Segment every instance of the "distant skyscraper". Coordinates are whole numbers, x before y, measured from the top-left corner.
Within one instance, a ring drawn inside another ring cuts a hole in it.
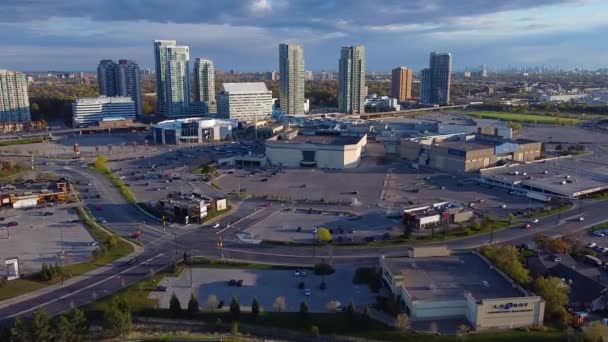
[[[0,70],[0,122],[27,122],[31,121],[29,98],[28,99],[27,77],[22,73],[5,70]]]
[[[311,81],[315,78],[314,77],[313,71],[308,70],[306,71],[305,72],[305,81]]]
[[[391,85],[391,97],[401,101],[407,100],[411,98],[412,80],[412,71],[405,67],[399,67],[392,70]]]
[[[98,75],[99,91],[100,95],[109,97],[120,96],[127,96],[131,98],[135,104],[135,111],[138,116],[142,114],[141,92],[140,73],[139,67],[134,61],[128,60],[121,60],[117,63],[111,60],[101,60],[98,67]]]
[[[279,81],[280,99],[280,107],[288,114],[304,114],[304,55],[303,46],[298,44],[280,44],[279,49],[279,57],[280,77]]]
[[[212,60],[196,58],[194,69],[195,95],[195,101],[200,102],[205,102],[209,113],[217,113],[217,109],[215,87],[215,76],[213,62]]]
[[[430,104],[431,102],[431,73],[430,69],[426,68],[420,71],[420,102],[426,104]]]
[[[130,97],[133,101],[135,105],[135,112],[138,117],[143,113],[140,76],[140,70],[138,64],[130,60],[119,60],[116,71],[117,87],[117,92],[116,96],[121,96]]]
[[[116,83],[117,85],[116,74],[116,63],[111,60],[101,60],[98,66],[98,74],[99,94],[103,96],[117,96],[117,90]]]
[[[351,113],[364,114],[365,84],[365,48],[361,45],[356,46],[342,47],[341,52],[341,56],[339,62],[339,76],[338,101],[339,111],[345,113]]]
[[[266,72],[266,80],[273,81],[279,80],[278,79],[278,75],[276,71],[272,71],[270,72]]]
[[[431,93],[430,103],[434,104],[445,105],[449,104],[450,98],[451,72],[451,53],[440,53],[432,52],[430,56],[431,84]]]
[[[189,48],[186,46],[177,46],[177,42],[173,40],[154,40],[155,54],[155,61],[157,84],[157,113],[169,116],[176,116],[188,114],[190,102],[189,54]]]

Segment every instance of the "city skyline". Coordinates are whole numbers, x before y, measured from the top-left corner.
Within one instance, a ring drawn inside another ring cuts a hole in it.
[[[335,59],[329,52],[346,45],[356,44],[367,46],[368,70],[389,71],[393,65],[406,64],[417,72],[426,65],[428,51],[451,51],[455,57],[454,71],[469,66],[486,64],[491,61],[493,67],[550,65],[568,69],[577,67],[591,69],[606,67],[608,48],[599,43],[608,23],[602,14],[608,10],[608,4],[596,0],[584,1],[511,1],[507,4],[476,0],[453,6],[447,1],[409,1],[405,4],[387,0],[375,2],[353,1],[350,6],[340,6],[339,2],[324,1],[314,4],[299,1],[267,0],[202,3],[185,0],[172,2],[174,10],[169,11],[169,2],[160,1],[141,8],[133,5],[102,6],[100,2],[74,3],[65,0],[56,2],[50,7],[39,1],[0,4],[0,9],[6,14],[0,21],[0,36],[6,47],[0,54],[3,68],[28,71],[47,70],[92,70],[101,57],[109,59],[127,58],[138,61],[142,69],[153,67],[154,62],[149,53],[149,41],[155,39],[176,39],[190,46],[192,56],[206,56],[216,61],[216,68],[222,70],[235,69],[245,71],[278,69],[276,58],[276,44],[300,42],[308,52],[306,64],[309,70],[337,70]],[[194,14],[212,12],[218,14],[202,18]],[[112,8],[126,7],[119,15]],[[566,18],[570,24],[562,25]]]

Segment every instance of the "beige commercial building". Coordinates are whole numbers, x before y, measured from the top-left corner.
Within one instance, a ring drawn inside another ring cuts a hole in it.
[[[266,156],[270,165],[290,167],[314,167],[332,169],[336,169],[353,168],[358,166],[367,141],[367,135],[357,137],[334,135],[300,135],[297,130],[291,130],[272,137],[265,141],[265,146]]]
[[[527,326],[542,325],[545,305],[543,299],[528,292],[516,284],[476,252],[454,253],[442,247],[412,248],[406,257],[380,257],[380,266],[384,283],[399,300],[405,311],[413,321],[452,319],[466,319],[474,330],[505,329]]]
[[[455,140],[441,140],[432,137],[412,140],[403,139],[400,143],[400,154],[401,158],[413,161],[421,165],[449,172],[455,172],[459,173],[477,171],[481,169],[497,165],[501,161],[508,161],[527,162],[537,160],[541,155],[542,143],[523,139],[512,140],[492,135],[477,134],[473,136],[463,136]]]
[[[411,97],[412,87],[412,70],[405,67],[399,67],[392,70],[391,79],[391,97],[401,101],[409,100],[412,96]]]

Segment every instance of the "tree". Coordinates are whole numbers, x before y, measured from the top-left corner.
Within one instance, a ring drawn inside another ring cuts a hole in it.
[[[104,318],[105,326],[112,336],[121,336],[131,330],[132,325],[132,321],[131,310],[127,303],[124,300],[117,297],[114,297],[112,301],[106,309],[104,313]]]
[[[207,301],[207,309],[212,311],[218,308],[219,302],[216,296],[212,294],[208,296]]]
[[[10,331],[11,333],[11,341],[18,342],[30,341],[31,334],[30,329],[28,325],[24,319],[18,316],[16,318]]]
[[[260,309],[259,303],[257,299],[258,298],[254,298],[252,302],[251,309],[251,311],[252,315],[257,316],[259,315]]]
[[[239,325],[237,321],[233,321],[231,325],[231,334],[236,335],[238,334],[239,330]]]
[[[506,245],[495,245],[491,246],[484,246],[480,248],[480,252],[500,269],[516,282],[520,284],[526,284],[530,282],[530,278],[529,271],[525,268],[520,259],[518,250],[514,246]]]
[[[89,330],[89,324],[87,319],[83,311],[76,308],[77,309],[73,309],[69,316],[69,318],[73,326],[74,336],[73,342],[77,342],[83,341],[85,340]]]
[[[593,322],[583,329],[583,333],[585,340],[595,342],[608,342],[608,326],[604,325],[599,322]]]
[[[286,308],[286,302],[285,297],[281,296],[278,296],[275,300],[273,306],[274,310],[278,312],[281,312],[285,310]]]
[[[74,326],[67,315],[62,315],[59,319],[57,326],[57,337],[60,341],[64,341],[66,342],[74,340],[75,335]]]
[[[320,227],[320,228],[317,229],[317,231],[316,235],[317,241],[324,243],[331,242],[332,240],[332,235],[329,230],[330,229]]]
[[[321,334],[320,333],[318,326],[314,325],[312,326],[311,327],[311,334],[316,337],[317,337]]]
[[[559,144],[555,146],[555,150],[557,151],[561,151],[563,148],[562,144]]]
[[[568,316],[565,307],[568,303],[568,294],[570,290],[569,286],[563,282],[560,278],[552,277],[545,278],[543,277],[538,277],[534,282],[534,292],[545,300],[545,320],[554,322],[558,324],[566,325]]]
[[[302,301],[300,305],[299,312],[302,317],[306,317],[308,316],[309,308],[307,303],[305,302],[307,301]]]
[[[233,296],[232,299],[230,306],[230,313],[232,314],[233,318],[238,319],[238,318],[240,314],[240,305],[237,300],[237,298]]]
[[[335,270],[330,264],[324,263],[314,264],[314,273],[317,275],[329,275],[334,273],[336,271]]]
[[[181,309],[181,304],[174,291],[173,293],[170,300],[169,307],[169,311],[172,317],[177,317],[181,314],[182,308]]]
[[[345,311],[346,315],[350,321],[356,317],[356,312],[357,314],[353,301],[350,301]]]
[[[403,313],[402,313],[398,315],[397,316],[395,320],[395,327],[401,331],[406,332],[410,330],[411,326],[411,322],[410,318],[407,314]]]
[[[192,317],[196,315],[199,311],[199,304],[197,299],[192,292],[189,301],[187,311],[189,316]]]
[[[366,304],[366,306],[364,306],[364,309],[361,315],[361,320],[364,325],[368,325],[372,320],[371,313],[369,308]]]
[[[35,341],[49,341],[53,339],[53,333],[50,318],[47,313],[44,309],[38,309],[33,312],[31,326],[32,336]]]

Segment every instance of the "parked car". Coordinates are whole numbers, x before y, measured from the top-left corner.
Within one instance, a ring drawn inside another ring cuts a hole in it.
[[[592,234],[598,237],[603,237],[606,235],[603,232],[599,231],[594,231]]]
[[[299,269],[294,272],[294,276],[300,276],[301,273]]]
[[[215,223],[212,227],[215,229],[219,228],[220,227],[220,223]]]
[[[99,244],[97,241],[93,241],[89,243],[89,246],[93,247],[94,246],[98,246]]]
[[[165,292],[167,291],[167,287],[160,285],[156,287],[155,290],[155,291],[160,292]]]
[[[52,212],[45,212],[44,211],[43,216],[51,216],[55,214]]]
[[[589,248],[593,248],[597,246],[598,245],[594,242],[590,242],[592,243],[588,243],[586,247]]]
[[[305,289],[304,293],[305,295],[306,296],[310,296],[311,294],[311,290],[309,289]]]
[[[8,227],[13,227],[18,226],[18,222],[16,222],[13,221],[8,223],[7,224]]]

